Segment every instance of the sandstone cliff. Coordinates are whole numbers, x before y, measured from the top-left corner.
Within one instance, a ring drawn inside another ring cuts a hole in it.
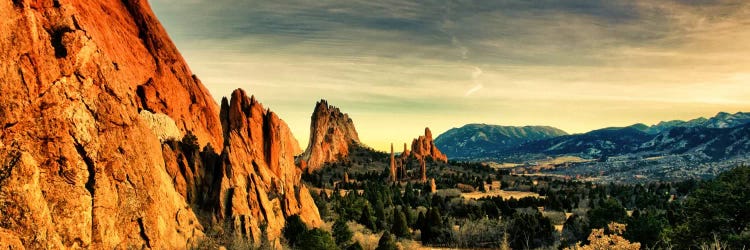
[[[237,233],[237,237],[260,238],[259,224],[267,225],[266,236],[277,237],[285,216],[298,213],[313,227],[321,221],[306,188],[299,183],[299,170],[293,162],[295,144],[285,123],[240,91],[233,92],[231,104],[226,104],[225,120],[220,120],[218,106],[197,78],[192,74],[145,1],[133,0],[14,0],[0,2],[0,49],[0,125],[4,126],[0,134],[0,240],[33,249],[86,248],[103,249],[128,248],[184,249],[203,239],[206,228],[219,226],[228,220]],[[180,148],[159,141],[170,141],[176,135],[173,124],[181,135],[189,135]],[[139,115],[141,111],[156,114],[156,120]]]
[[[223,99],[221,107],[221,119],[224,124],[225,145],[222,169],[227,169],[222,173],[218,197],[220,197],[218,211],[225,211],[219,218],[230,219],[238,232],[244,232],[255,240],[261,240],[261,223],[266,225],[266,236],[271,240],[279,237],[287,216],[298,214],[309,226],[319,226],[322,222],[317,209],[306,187],[300,183],[301,171],[294,163],[295,148],[299,148],[288,127],[275,113],[265,109],[253,98],[248,98],[244,91],[237,90],[232,93],[231,100]]]
[[[306,151],[302,154],[301,159],[306,162],[308,173],[318,169],[328,162],[334,162],[347,157],[350,152],[350,147],[360,143],[358,135],[352,120],[347,114],[343,113],[336,107],[328,105],[327,101],[322,100],[317,103],[311,118],[310,138]]]

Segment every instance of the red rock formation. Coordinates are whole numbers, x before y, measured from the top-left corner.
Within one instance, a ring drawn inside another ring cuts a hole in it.
[[[232,93],[231,101],[227,102],[226,97],[222,101],[221,115],[225,125],[224,130],[226,145],[224,149],[228,156],[224,159],[222,169],[226,169],[221,178],[219,211],[227,211],[218,217],[230,219],[237,232],[247,232],[247,236],[257,241],[261,238],[260,224],[267,224],[266,235],[269,239],[277,239],[280,235],[287,216],[297,214],[310,226],[319,226],[322,222],[307,188],[300,183],[301,171],[294,163],[294,150],[296,142],[286,124],[274,113],[265,109],[253,98],[248,98],[243,90],[237,90]]]
[[[322,100],[317,103],[314,111],[311,117],[310,139],[307,147],[301,158],[307,163],[307,171],[311,172],[316,170],[323,166],[323,164],[336,161],[348,157],[350,147],[360,143],[358,135],[352,120],[347,114],[343,113],[336,107],[328,105],[327,101]]]
[[[200,82],[190,71],[145,1],[133,0],[16,0],[0,2],[0,14],[4,21],[0,28],[0,117],[0,205],[0,241],[35,249],[86,248],[98,249],[131,248],[184,249],[203,238],[203,227],[189,201],[197,200],[198,190],[219,190],[229,199],[212,205],[227,209],[211,211],[216,216],[243,222],[250,236],[257,237],[257,224],[268,223],[268,236],[276,236],[285,216],[298,213],[313,226],[320,222],[316,208],[305,187],[299,184],[299,174],[292,161],[294,144],[285,125],[273,113],[262,110],[238,93],[235,109],[226,111],[233,120],[223,122],[230,127],[222,132],[218,106]],[[169,116],[182,132],[192,131],[201,146],[210,143],[215,147],[227,146],[222,154],[224,168],[210,168],[194,164],[182,152],[163,146],[149,124],[139,116],[140,109]],[[250,113],[238,107],[249,107]],[[254,195],[241,197],[242,192]]]
[[[411,155],[419,159],[429,157],[436,161],[447,162],[447,157],[436,147],[432,137],[431,131],[427,128],[425,128],[425,135],[417,138],[413,140],[412,145]]]
[[[420,164],[420,172],[421,178],[420,176],[420,181],[424,183],[425,182],[427,181],[426,170],[426,164],[423,158],[419,160]]]
[[[430,193],[436,193],[437,189],[436,185],[435,180],[436,179],[432,178],[430,180]]]

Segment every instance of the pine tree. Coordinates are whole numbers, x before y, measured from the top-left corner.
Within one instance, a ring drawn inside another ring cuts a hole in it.
[[[347,225],[346,221],[343,220],[343,219],[339,219],[335,221],[335,222],[332,229],[335,240],[337,245],[342,248],[348,244],[351,241],[353,234],[352,232]]]
[[[369,206],[365,206],[362,212],[361,216],[358,221],[358,223],[373,231],[377,230],[375,223],[372,218],[371,211],[370,213],[371,210]]]
[[[407,224],[410,227],[412,227],[414,223],[414,219],[410,211],[411,210],[408,205],[406,205],[406,204],[402,206],[402,212],[406,218]]]
[[[397,210],[394,210],[393,217],[393,224],[391,230],[395,236],[400,237],[402,238],[407,237],[411,234],[409,232],[408,223],[404,215],[401,211]]]
[[[291,246],[296,245],[304,233],[308,231],[307,225],[300,219],[299,215],[294,215],[287,218],[286,224],[283,230],[283,234]]]
[[[378,243],[376,250],[397,250],[397,245],[396,247],[395,241],[390,233],[386,230],[381,237]]]

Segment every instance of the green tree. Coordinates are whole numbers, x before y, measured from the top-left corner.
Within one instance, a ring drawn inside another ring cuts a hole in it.
[[[408,225],[408,223],[404,215],[401,211],[397,210],[394,210],[393,215],[393,222],[391,230],[395,236],[400,237],[402,238],[407,237],[410,235]]]
[[[508,233],[510,233],[511,240],[510,244],[513,249],[528,249],[537,248],[549,245],[554,242],[553,232],[554,230],[551,221],[539,212],[518,212],[513,214],[510,220],[508,228]]]
[[[685,200],[682,212],[681,223],[667,231],[667,237],[671,244],[677,249],[700,248],[704,243],[714,242],[714,236],[718,240],[727,244],[732,249],[742,249],[750,246],[750,183],[750,166],[741,166],[721,174],[714,180],[704,183]]]
[[[424,213],[420,211],[418,215],[417,219],[415,223],[415,228],[420,229],[420,230],[424,227],[425,221],[425,215]]]
[[[315,228],[304,233],[299,239],[297,246],[298,246],[306,250],[336,250],[337,248],[333,238],[330,233],[319,228]]]
[[[440,238],[441,234],[444,230],[443,229],[443,224],[442,217],[439,212],[437,208],[432,208],[428,210],[428,211],[421,230],[421,236],[423,244],[431,243],[435,242]]]
[[[376,250],[396,250],[398,249],[396,245],[395,241],[390,233],[386,230],[383,234],[379,240]]]
[[[385,206],[382,200],[377,198],[374,209],[376,219],[376,223],[377,229],[382,229],[386,228],[386,225]]]
[[[332,229],[335,239],[336,243],[339,247],[343,248],[351,241],[353,234],[352,232],[347,225],[346,221],[343,220],[343,219],[339,219],[334,222]]]
[[[405,217],[407,222],[407,226],[412,227],[415,222],[410,210],[411,210],[409,206],[405,204],[405,205],[402,206],[402,212]]]
[[[357,242],[359,241],[355,242],[347,247],[346,250],[363,250],[363,248],[359,242]]]
[[[373,231],[377,231],[377,228],[371,214],[372,214],[371,210],[373,210],[368,206],[366,206],[363,210],[361,214],[361,216],[358,221],[358,223]]]
[[[586,240],[590,232],[587,221],[582,217],[574,214],[565,221],[561,235],[561,242],[562,246],[570,246],[575,244],[578,242],[582,242]]]
[[[663,214],[653,210],[651,210],[646,213],[641,213],[636,210],[631,218],[628,219],[627,229],[622,236],[632,242],[639,242],[645,247],[654,247],[659,240],[663,229],[668,225],[666,218]]]
[[[300,238],[304,233],[308,231],[308,227],[301,219],[298,215],[292,215],[286,219],[286,224],[282,231],[283,231],[283,235],[287,240],[291,246],[295,246],[299,242]]]
[[[624,223],[627,216],[626,209],[616,200],[611,198],[604,201],[599,206],[595,208],[590,210],[587,215],[589,219],[590,228],[606,228],[610,222],[617,222]]]

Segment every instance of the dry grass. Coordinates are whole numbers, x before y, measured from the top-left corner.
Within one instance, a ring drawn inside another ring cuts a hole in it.
[[[464,193],[460,195],[466,199],[478,199],[486,197],[501,197],[506,200],[512,198],[519,199],[527,197],[540,197],[539,194],[533,192],[515,191],[493,190],[494,191],[482,192],[478,192]]]

